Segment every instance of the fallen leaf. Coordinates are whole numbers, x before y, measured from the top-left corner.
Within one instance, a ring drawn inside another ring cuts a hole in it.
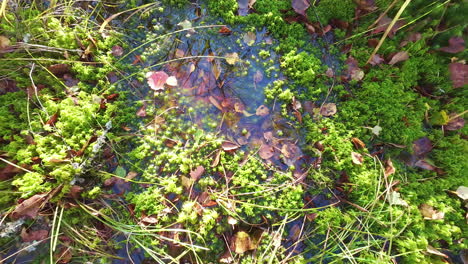
[[[463,186],[459,186],[461,187],[458,187],[455,193],[456,193],[458,197],[464,200],[468,200],[468,187]]]
[[[155,71],[157,72],[151,71],[146,74],[147,82],[151,89],[155,90],[156,91],[164,90],[164,85],[169,77],[164,71]]]
[[[118,57],[122,56],[124,51],[122,47],[118,45],[116,45],[112,47],[111,53],[113,56]]]
[[[138,174],[138,173],[133,171],[129,171],[126,176],[125,179],[127,180],[131,180],[135,178]]]
[[[67,64],[61,63],[63,64],[55,64],[47,67],[48,70],[53,74],[58,77],[61,77],[65,75],[66,74],[71,72],[71,66]]]
[[[325,73],[326,76],[330,78],[333,78],[334,76],[334,72],[332,68],[327,68],[326,72]]]
[[[421,157],[430,152],[433,148],[432,143],[429,138],[425,137],[423,137],[418,139],[413,142],[413,151],[416,156]]]
[[[26,228],[23,228],[21,232],[20,236],[23,242],[27,242],[38,241],[43,240],[47,238],[49,234],[49,231],[47,230],[35,230],[28,232],[27,233]]]
[[[320,113],[322,116],[329,117],[335,115],[337,112],[337,108],[335,103],[324,103],[320,109]]]
[[[434,171],[439,174],[444,174],[444,172],[439,168],[433,165],[427,161],[423,159],[416,161],[414,164],[415,167],[419,167],[419,168],[427,170]]]
[[[82,191],[83,193],[84,188],[80,186],[76,185],[72,185],[70,189],[69,194],[70,197],[76,199],[80,198]]]
[[[0,35],[0,50],[3,49],[5,49],[10,46],[10,40],[6,37],[2,35]]]
[[[363,162],[363,156],[360,154],[355,152],[351,152],[351,154],[352,162],[357,165],[361,165]]]
[[[175,52],[175,58],[183,58],[185,56],[185,52],[184,51],[180,49],[176,49]]]
[[[425,220],[439,220],[444,218],[445,213],[443,212],[436,211],[433,207],[427,204],[421,204],[419,207],[419,209]]]
[[[136,113],[137,116],[141,117],[145,117],[147,116],[146,107],[147,107],[146,104],[143,104],[143,106],[139,108],[137,112]]]
[[[274,156],[274,151],[272,147],[268,145],[264,144],[260,147],[260,148],[258,153],[261,158],[266,160],[269,159]]]
[[[234,236],[234,246],[235,250],[234,251],[238,254],[242,254],[246,252],[246,251],[253,250],[257,247],[256,246],[253,242],[249,234],[243,231],[238,231]]]
[[[374,66],[377,65],[378,65],[384,62],[384,60],[380,55],[376,54],[374,55],[373,55],[369,63]]]
[[[221,74],[221,67],[219,65],[217,60],[213,62],[212,71],[213,74],[215,78],[215,80],[218,80]]]
[[[385,162],[385,166],[384,177],[386,178],[391,175],[395,173],[395,169],[393,165],[393,161],[392,163],[391,159],[387,159]]]
[[[192,180],[197,181],[205,171],[205,168],[202,166],[198,166],[195,170],[191,171],[190,174]]]
[[[230,250],[229,249],[225,251],[222,255],[219,260],[220,263],[225,263],[229,264],[233,262],[234,260]]]
[[[458,88],[463,87],[463,86],[468,84],[468,65],[467,65],[460,63],[451,63],[449,64],[450,78],[452,80],[453,88]]]
[[[451,131],[453,131],[458,130],[463,128],[465,124],[465,120],[462,117],[458,116],[460,117],[452,118],[454,119],[450,118],[449,119],[448,123],[444,126],[444,130]],[[455,116],[458,114],[452,114]]]
[[[239,58],[238,53],[234,52],[232,53],[227,53],[225,57],[226,62],[231,65],[232,65],[236,64],[239,60]]]
[[[351,79],[357,81],[361,81],[364,77],[364,71],[359,69],[360,70],[355,70],[351,72]]]
[[[213,96],[209,96],[208,99],[213,105],[221,111],[223,111],[223,107],[220,104]]]
[[[393,65],[399,62],[407,60],[409,57],[409,56],[408,52],[404,51],[399,51],[401,52],[398,52],[394,55],[393,56],[388,64],[391,65]]]
[[[365,143],[360,140],[359,138],[353,137],[351,140],[356,149],[364,149],[366,147]]]
[[[254,32],[248,32],[243,35],[243,39],[244,43],[248,45],[248,46],[252,46],[255,43],[256,39],[256,33]]]
[[[377,34],[383,32],[385,32],[388,27],[392,21],[392,19],[385,15],[378,21],[377,27],[370,33],[375,34]],[[388,36],[391,38],[392,38],[399,29],[401,27],[405,25],[405,22],[402,20],[398,20],[389,32]]]
[[[71,248],[67,246],[63,246],[59,248],[59,249],[54,255],[54,261],[57,263],[63,264],[68,263],[71,261],[72,257],[73,257]]]
[[[295,12],[301,15],[306,16],[306,11],[310,6],[310,0],[292,0],[292,6]]]
[[[171,76],[167,78],[166,83],[167,85],[172,86],[174,87],[178,85],[178,82],[175,76]]]
[[[156,224],[158,221],[157,217],[153,215],[149,216],[145,216],[141,218],[141,222],[142,222],[146,224]]]
[[[230,141],[224,141],[221,146],[223,150],[228,152],[230,151],[234,151],[240,148],[240,146]]]
[[[264,105],[262,105],[258,107],[256,111],[256,115],[258,116],[262,116],[263,117],[269,115],[269,109]]]
[[[43,193],[45,194],[37,194],[23,201],[23,202],[16,206],[16,207],[11,214],[12,219],[18,219],[24,217],[30,218],[34,219],[38,214],[39,211],[45,202],[47,201],[48,193]]]
[[[356,0],[354,1],[359,9],[369,12],[373,11],[377,9],[377,6],[375,4],[375,0]]]
[[[222,26],[218,32],[221,34],[228,35],[232,33],[231,29],[230,29],[226,26]]]
[[[390,205],[401,205],[407,207],[408,205],[408,203],[402,199],[400,193],[399,193],[395,191],[389,191],[389,192],[386,197],[386,198]]]
[[[429,245],[428,245],[426,250],[427,252],[427,253],[443,257],[448,259],[449,257],[445,254],[441,252],[435,248]]]
[[[379,135],[382,129],[380,126],[377,125],[372,128],[371,129],[372,133],[376,135],[376,136],[380,136]]]
[[[0,181],[2,181],[7,180],[12,178],[17,174],[23,171],[22,170],[19,166],[14,166],[10,164],[7,164],[4,168],[0,169]]]
[[[441,51],[448,53],[452,53],[453,54],[461,52],[465,50],[465,42],[463,38],[461,37],[451,37],[449,40],[449,46],[440,48],[440,52]]]
[[[54,114],[53,114],[47,122],[45,123],[46,125],[55,126],[56,121],[57,123],[58,117],[58,112]]]

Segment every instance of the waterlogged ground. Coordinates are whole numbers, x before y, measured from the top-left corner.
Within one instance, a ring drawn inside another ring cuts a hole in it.
[[[460,16],[467,7],[462,1],[413,1],[408,7],[389,1],[322,0],[313,4],[299,0],[179,1],[148,2],[132,1],[125,3],[17,3],[6,0],[0,9],[0,201],[2,217],[0,221],[0,263],[453,263],[467,263],[466,191],[467,151],[465,120],[466,104],[465,26]],[[385,29],[401,7],[402,16],[390,30]]]

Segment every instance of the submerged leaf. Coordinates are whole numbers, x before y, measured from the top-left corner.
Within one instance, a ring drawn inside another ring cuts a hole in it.
[[[256,115],[259,116],[266,116],[270,113],[268,108],[264,105],[262,105],[258,107],[256,111]]]
[[[224,151],[232,151],[236,150],[241,147],[240,146],[230,141],[224,141],[221,146]]]
[[[164,85],[169,77],[168,74],[163,71],[155,71],[157,72],[151,71],[146,74],[147,82],[151,89],[155,90],[156,91],[164,90]]]
[[[266,160],[269,159],[274,156],[274,151],[272,147],[268,145],[264,144],[260,147],[260,148],[258,153],[261,158]]]
[[[232,53],[227,53],[225,57],[226,62],[231,65],[233,65],[239,61],[239,58],[238,53],[234,52]]]
[[[255,42],[256,40],[256,36],[255,32],[248,32],[243,35],[243,39],[244,43],[248,45],[248,46],[252,46]]]

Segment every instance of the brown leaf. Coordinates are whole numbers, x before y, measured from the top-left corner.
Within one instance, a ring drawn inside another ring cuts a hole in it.
[[[378,65],[384,62],[384,60],[380,55],[376,54],[374,54],[369,63],[374,66],[377,65]]]
[[[430,152],[433,148],[431,141],[426,137],[422,137],[413,142],[413,151],[416,156],[421,157]]]
[[[361,154],[355,152],[351,152],[351,154],[352,162],[357,165],[361,165],[363,162],[363,158]]]
[[[454,54],[457,53],[461,52],[465,50],[465,42],[463,38],[461,37],[451,37],[449,40],[449,46],[440,48],[440,52],[441,51]]]
[[[67,64],[56,64],[49,66],[47,69],[56,76],[61,77],[66,74],[71,72],[71,66]]]
[[[336,104],[334,103],[325,103],[320,109],[320,113],[322,116],[329,117],[335,115],[337,111]]]
[[[198,166],[195,170],[191,171],[190,174],[191,178],[195,181],[197,181],[205,171],[205,168],[202,166]]]
[[[10,46],[10,40],[6,37],[2,35],[0,35],[0,50],[5,49]]]
[[[295,12],[301,15],[306,16],[306,10],[309,8],[310,4],[310,0],[292,0],[292,6]]]
[[[375,0],[356,0],[353,2],[355,2],[359,9],[369,12],[373,11],[377,9],[377,6],[375,4]]]
[[[356,149],[364,149],[366,147],[365,143],[360,140],[359,138],[353,137],[351,140]]]
[[[269,109],[264,105],[262,105],[258,107],[256,111],[256,115],[258,116],[262,116],[263,117],[268,115],[269,113]]]
[[[80,198],[80,196],[84,189],[83,187],[76,185],[72,185],[74,186],[71,186],[69,194],[72,198],[76,199]]]
[[[384,177],[386,177],[386,178],[391,175],[395,173],[395,169],[393,165],[393,161],[392,163],[391,159],[389,159],[385,161],[385,166]]]
[[[222,26],[218,32],[221,34],[226,35],[232,34],[230,33],[233,31],[226,26]]]
[[[50,118],[46,123],[46,125],[54,126],[58,119],[58,112],[54,114],[53,114]]]
[[[36,230],[28,232],[27,233],[26,228],[23,228],[21,232],[20,236],[23,242],[27,242],[38,241],[46,239],[48,237],[49,231],[47,230]]]
[[[2,181],[10,179],[14,177],[14,176],[22,171],[19,167],[11,165],[12,164],[7,164],[4,168],[0,169],[0,181]]]
[[[255,43],[256,39],[256,33],[254,32],[248,32],[243,35],[243,41],[246,45],[251,46]]]
[[[11,218],[14,219],[18,219],[24,217],[30,218],[34,219],[37,215],[43,204],[47,201],[49,193],[45,193],[43,194],[37,194],[23,201],[23,202],[16,206],[16,207],[11,214]]]
[[[223,107],[220,104],[213,96],[209,96],[208,99],[213,105],[221,111],[223,111]]]
[[[137,116],[141,117],[145,117],[147,116],[146,107],[146,103],[144,103],[142,107],[140,107],[136,113]]]
[[[431,206],[427,204],[421,204],[419,207],[419,209],[425,220],[439,220],[444,218],[444,212],[441,212],[437,211]]]
[[[112,47],[112,49],[111,54],[116,57],[118,57],[122,56],[124,51],[122,47],[118,45],[116,45]]]
[[[260,147],[260,148],[258,153],[261,158],[266,160],[272,158],[274,154],[274,151],[272,147],[268,145],[264,144]]]
[[[223,150],[228,152],[233,151],[234,151],[240,148],[240,146],[230,141],[224,141],[221,146]]]
[[[448,131],[453,131],[458,130],[463,128],[465,124],[465,122],[463,118],[459,116],[460,117],[452,118],[454,119],[449,119],[449,122],[443,128]],[[456,115],[455,113],[454,115]]]
[[[399,62],[407,60],[409,57],[409,56],[408,52],[404,51],[399,51],[394,55],[388,64],[393,65]]]
[[[330,78],[333,78],[334,76],[334,72],[332,68],[327,68],[326,72],[325,73],[326,76]]]
[[[238,254],[242,254],[246,252],[247,251],[256,249],[256,245],[253,242],[249,234],[243,231],[238,231],[234,236],[234,251]]]
[[[145,216],[141,218],[141,222],[147,224],[152,225],[150,224],[155,224],[159,221],[158,220],[157,216],[153,215],[149,215],[151,216]]]
[[[385,15],[379,20],[377,26],[371,33],[373,34],[377,34],[383,32],[385,32],[388,27],[392,21],[392,19]],[[405,23],[405,22],[401,20],[397,21],[390,31],[388,35],[391,39],[399,29],[401,27],[406,24]]]
[[[58,263],[62,264],[69,263],[73,257],[71,248],[67,246],[62,246],[54,255],[54,260]]]
[[[450,63],[449,65],[450,77],[451,81],[452,79],[453,86],[454,88],[458,88],[463,87],[463,86],[468,84],[468,65],[467,65],[460,63]]]
[[[438,174],[444,174],[444,172],[439,168],[433,165],[427,161],[422,159],[417,161],[414,164],[415,167],[419,167],[419,168],[427,170],[434,171]]]

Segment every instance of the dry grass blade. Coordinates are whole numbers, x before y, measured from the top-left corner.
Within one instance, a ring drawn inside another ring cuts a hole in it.
[[[388,26],[382,37],[372,53],[366,63],[367,64],[371,61],[373,57],[378,51],[387,37],[390,32],[400,17],[403,12],[409,4],[412,1],[410,0],[406,0],[400,8],[399,10],[391,22]]]

